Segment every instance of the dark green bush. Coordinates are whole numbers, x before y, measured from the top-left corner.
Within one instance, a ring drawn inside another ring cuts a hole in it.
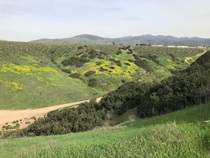
[[[188,106],[192,106],[197,104],[204,103],[210,101],[210,61],[210,51],[201,57],[187,69],[182,71],[178,72],[171,77],[162,81],[161,83],[153,87],[144,97],[144,102],[137,101],[139,105],[138,108],[138,113],[140,117],[148,117],[156,115],[160,115],[165,113],[172,112],[177,110],[182,109]]]
[[[89,80],[88,81],[88,86],[91,87],[96,87],[97,85],[97,79],[93,78]]]
[[[92,75],[96,73],[95,71],[89,71],[85,73],[85,74],[83,75],[87,77]]]
[[[74,78],[78,78],[82,75],[78,73],[73,73],[69,75],[70,77]]]

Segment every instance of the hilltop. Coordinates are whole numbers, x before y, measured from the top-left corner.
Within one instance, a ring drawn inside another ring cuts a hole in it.
[[[147,35],[135,36],[130,36],[115,38],[106,38],[88,34],[82,34],[73,37],[60,39],[40,39],[32,41],[30,42],[39,43],[57,43],[76,44],[74,43],[83,44],[111,44],[115,43],[120,44],[131,44],[129,45],[143,44],[160,45],[169,46],[173,45],[174,46],[194,46],[192,47],[201,46],[210,46],[210,39],[208,38],[191,37],[193,38],[185,37],[178,38],[173,36],[166,36],[160,35],[156,36],[148,34]]]

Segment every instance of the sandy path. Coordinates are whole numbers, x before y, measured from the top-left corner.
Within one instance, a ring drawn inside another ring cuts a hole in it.
[[[66,107],[81,104],[79,103],[89,102],[89,100],[83,100],[85,101],[81,101],[72,103],[65,104],[49,107],[36,109],[18,110],[0,110],[0,131],[2,127],[2,126],[6,124],[6,123],[11,124],[12,124],[13,121],[19,120],[21,119],[22,120],[22,124],[20,124],[20,128],[27,126],[25,123],[27,121],[33,122],[33,119],[32,121],[31,117],[35,117],[37,118],[42,117],[48,113],[49,112],[54,110],[59,109]],[[97,98],[96,100],[98,103],[101,99],[102,98]]]
[[[186,57],[185,62],[190,65],[191,64],[187,61],[190,60],[195,57],[199,57],[207,52],[207,50],[204,50],[203,52],[191,57]]]

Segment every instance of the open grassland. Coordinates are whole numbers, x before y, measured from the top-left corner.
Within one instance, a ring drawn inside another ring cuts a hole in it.
[[[210,120],[210,104],[196,106],[169,114],[151,118],[126,121],[117,126],[113,126],[112,129],[106,130],[96,130],[87,132],[57,136],[37,137],[14,139],[0,140],[0,149],[1,157],[9,157],[41,158],[74,157],[82,158],[83,157],[111,157],[115,158],[128,157],[158,157],[156,158],[163,157],[167,158],[170,157],[178,158],[182,157],[185,158],[189,157],[194,158],[209,158],[210,154],[210,123],[205,120]]]
[[[159,81],[172,75],[172,72],[183,69],[189,66],[185,61],[186,57],[195,56],[204,51],[201,49],[187,49],[169,48],[149,47],[135,46],[113,45],[80,45],[76,44],[72,45],[59,45],[39,44],[29,43],[7,42],[0,42],[0,109],[18,109],[39,108],[72,102],[100,97],[109,92],[114,90],[125,82],[136,80],[143,82],[155,81]],[[194,58],[193,60],[188,62],[193,62]]]

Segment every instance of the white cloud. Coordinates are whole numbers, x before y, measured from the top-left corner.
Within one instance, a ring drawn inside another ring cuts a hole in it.
[[[86,2],[82,0],[48,0],[49,2],[57,4],[66,4],[79,3]]]
[[[0,5],[6,5],[4,6],[9,5],[15,5],[21,3],[25,1],[28,2],[25,0],[0,0]]]
[[[21,36],[22,39],[25,35],[25,39],[34,38],[36,37],[29,32],[34,32],[34,34],[40,35],[40,38],[44,37],[52,37],[71,36],[82,33],[89,33],[112,37],[117,36],[124,36],[130,34],[135,35],[148,33],[163,34],[168,34],[182,36],[204,36],[210,35],[208,31],[210,27],[209,19],[210,12],[209,10],[210,4],[209,0],[203,0],[199,1],[191,0],[174,0],[170,1],[166,0],[111,0],[0,0],[0,30],[4,30],[5,34],[4,38],[7,39],[6,32],[8,32],[8,37],[12,35],[17,38]],[[27,29],[28,33],[24,33]],[[205,35],[202,31],[206,33]]]

